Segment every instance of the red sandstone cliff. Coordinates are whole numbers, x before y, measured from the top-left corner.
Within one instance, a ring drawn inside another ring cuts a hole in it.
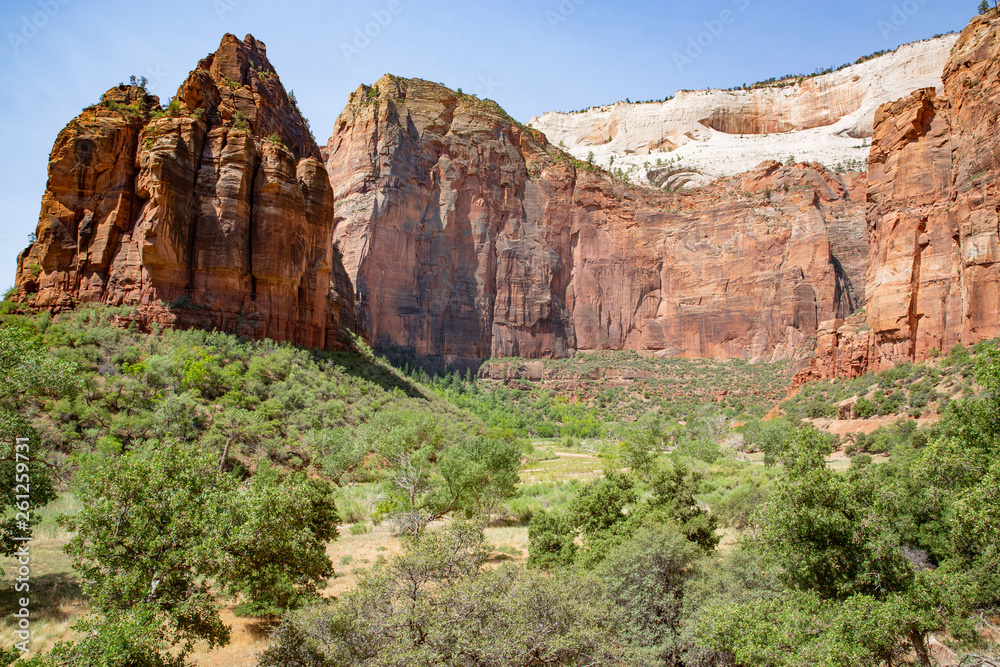
[[[329,142],[327,166],[337,199],[336,237],[357,290],[360,317],[375,343],[408,346],[421,353],[470,358],[497,356],[550,357],[591,349],[639,349],[686,356],[790,357],[804,349],[821,322],[849,315],[859,303],[865,248],[863,210],[856,182],[815,165],[766,163],[750,174],[721,180],[693,193],[666,194],[633,188],[574,162],[539,134],[516,124],[494,104],[428,82],[387,77],[354,93]]]
[[[333,247],[333,193],[317,147],[304,120],[269,63],[264,45],[249,35],[244,42],[226,34],[218,51],[204,59],[183,83],[167,113],[159,111],[159,101],[137,86],[120,86],[105,93],[100,104],[87,108],[59,134],[50,157],[49,176],[35,241],[19,256],[16,283],[18,298],[37,308],[66,309],[81,301],[134,306],[143,322],[219,329],[317,347],[336,347],[341,326],[355,327],[353,290]]]
[[[853,375],[908,360],[923,360],[933,348],[945,352],[956,343],[970,344],[1000,335],[1000,183],[1000,138],[996,126],[1000,113],[1000,42],[996,35],[1000,17],[995,11],[974,19],[959,38],[944,71],[944,96],[926,88],[878,109],[871,154],[868,198],[869,252],[867,274],[867,322],[830,324],[820,337],[815,372],[822,376]]]

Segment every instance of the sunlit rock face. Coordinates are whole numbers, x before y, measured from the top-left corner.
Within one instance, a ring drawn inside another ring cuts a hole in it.
[[[765,163],[752,172],[722,180],[691,193],[667,193],[639,189],[572,160],[538,132],[518,125],[495,105],[428,82],[387,77],[354,93],[327,146],[327,166],[337,199],[336,238],[357,293],[359,317],[375,344],[394,344],[450,358],[560,357],[578,350],[635,349],[676,356],[786,358],[801,353],[821,322],[848,315],[860,304],[865,255],[864,188],[857,175],[838,175],[818,165]]]
[[[59,134],[50,157],[49,174],[35,241],[18,257],[17,297],[37,308],[66,309],[82,302],[135,306],[139,322],[217,329],[318,347],[337,347],[341,326],[354,329],[353,290],[333,246],[333,195],[318,148],[294,102],[290,100],[268,60],[264,45],[250,36],[243,41],[226,34],[218,51],[204,59],[183,83],[167,113],[157,112],[159,101],[137,86],[120,86],[105,93],[101,103],[85,110]]]

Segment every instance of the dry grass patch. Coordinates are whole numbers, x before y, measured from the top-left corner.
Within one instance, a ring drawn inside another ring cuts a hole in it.
[[[212,650],[202,647],[189,656],[190,661],[198,667],[251,667],[256,664],[259,653],[266,647],[275,624],[266,621],[238,617],[233,613],[234,606],[229,606],[221,611],[220,617],[231,629],[231,642],[226,646]]]
[[[11,617],[20,607],[19,598],[26,596],[30,598],[31,628],[31,652],[28,656],[51,649],[54,644],[60,641],[77,639],[79,634],[71,630],[72,626],[89,612],[90,608],[81,591],[79,578],[73,570],[69,558],[61,550],[70,539],[66,534],[54,539],[40,538],[30,543],[31,564],[30,589],[27,593],[14,591],[17,563],[12,559],[5,559],[5,584],[0,593],[0,633],[9,640],[16,626]]]
[[[606,462],[599,457],[585,454],[558,452],[553,452],[556,458],[549,460],[534,462],[520,472],[522,484],[552,483],[566,481],[571,479],[586,480],[594,479],[602,476]]]

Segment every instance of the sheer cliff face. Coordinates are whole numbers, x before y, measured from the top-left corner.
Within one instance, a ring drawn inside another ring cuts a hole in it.
[[[790,154],[831,165],[862,162],[867,156],[867,143],[860,140],[872,136],[874,114],[881,104],[894,101],[920,88],[942,87],[942,71],[958,36],[953,34],[902,46],[895,51],[834,72],[804,79],[790,79],[748,90],[681,91],[665,102],[622,103],[570,113],[549,112],[531,120],[531,125],[581,160],[593,151],[598,164],[607,165],[614,156],[613,167],[634,170],[631,177],[638,183],[659,183],[656,170],[649,167],[659,160],[685,166],[692,184],[705,184],[714,179],[750,170],[765,159],[785,160]]]
[[[724,180],[691,194],[664,194],[631,188],[574,162],[539,134],[518,126],[494,105],[428,82],[385,77],[372,88],[363,87],[353,95],[329,142],[327,166],[337,199],[335,236],[356,289],[363,325],[376,344],[395,344],[451,358],[566,356],[576,350],[635,349],[689,356],[790,357],[815,333],[820,322],[849,314],[857,304],[863,274],[864,224],[858,184],[814,166],[765,163],[752,173]],[[830,248],[846,257],[838,263]]]
[[[1000,116],[1000,43],[996,36],[1000,18],[995,12],[975,18],[960,36],[943,71],[943,94],[925,88],[880,108],[876,116],[870,162],[868,201],[869,250],[866,287],[867,321],[832,322],[820,332],[813,376],[850,376],[902,362],[926,359],[931,350],[947,351],[956,343],[971,344],[1000,335],[1000,198],[997,120]]]
[[[101,103],[85,110],[59,134],[50,157],[48,186],[44,195],[36,240],[19,256],[17,286],[19,298],[38,308],[62,309],[83,301],[136,306],[141,322],[220,329],[318,347],[336,347],[340,326],[354,327],[353,290],[333,247],[333,193],[318,150],[305,122],[274,73],[263,44],[248,36],[244,42],[228,34],[215,54],[209,56],[188,76],[167,113],[156,113],[158,101],[135,86],[121,86],[106,93]]]

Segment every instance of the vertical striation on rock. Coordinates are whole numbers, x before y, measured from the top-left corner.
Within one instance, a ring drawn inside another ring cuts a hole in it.
[[[269,63],[264,44],[249,36],[243,41],[226,34],[218,51],[199,62],[165,112],[141,87],[121,85],[105,94],[100,103],[86,109],[59,134],[49,160],[49,181],[44,197],[35,241],[18,257],[17,297],[36,308],[65,309],[83,301],[136,307],[140,321],[232,331],[251,337],[267,337],[313,347],[337,347],[341,325],[355,329],[353,290],[333,245],[334,197],[318,148],[305,121]]]
[[[863,293],[864,213],[856,176],[833,174],[819,165],[764,163],[756,170],[689,193],[661,193],[629,186],[551,146],[542,134],[518,125],[495,104],[427,82],[387,76],[353,94],[327,147],[327,166],[337,199],[336,238],[355,288],[363,324],[376,344],[401,346],[454,359],[497,356],[558,357],[580,350],[637,349],[672,355],[709,357],[788,358],[801,353],[822,322],[851,315]]]
[[[1000,20],[996,11],[975,18],[957,40],[943,74],[943,96],[933,89],[921,89],[900,100],[882,106],[877,113],[870,162],[868,201],[869,250],[866,287],[867,320],[828,330],[817,351],[817,365],[826,376],[853,375],[907,361],[925,360],[931,350],[946,351],[958,342],[968,345],[1000,335],[1000,194],[997,121],[1000,116],[1000,43],[995,36]]]

